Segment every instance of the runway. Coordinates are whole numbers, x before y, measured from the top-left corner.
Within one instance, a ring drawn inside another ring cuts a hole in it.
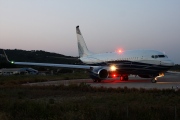
[[[79,84],[83,82],[88,84],[93,87],[101,87],[116,88],[120,87],[123,88],[125,87],[130,88],[135,88],[154,89],[152,88],[161,89],[173,89],[178,90],[180,87],[180,73],[176,72],[169,72],[171,73],[166,73],[164,77],[158,78],[158,79],[157,83],[151,83],[151,80],[147,78],[142,78],[138,77],[130,76],[128,81],[120,81],[120,80],[116,78],[117,79],[110,79],[104,80],[100,83],[95,83],[90,79],[83,79],[71,80],[67,80],[49,81],[46,82],[30,83],[24,85],[36,85],[40,86],[53,85],[58,85],[62,84],[66,85],[73,84]]]

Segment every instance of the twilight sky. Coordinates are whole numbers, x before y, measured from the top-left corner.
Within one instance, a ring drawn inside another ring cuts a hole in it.
[[[123,48],[123,50],[144,49],[154,49],[166,53],[176,64],[180,64],[180,0],[108,0],[0,0],[0,48],[7,49],[39,50],[43,50],[62,54],[70,56],[78,56],[77,42],[75,29],[76,25],[79,25],[84,38],[89,50],[96,53],[105,52],[110,52],[115,51],[119,48]]]

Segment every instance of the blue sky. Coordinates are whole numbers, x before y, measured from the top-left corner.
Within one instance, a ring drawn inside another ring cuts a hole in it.
[[[77,42],[76,38],[75,27],[79,25],[89,50],[96,53],[115,51],[119,48],[123,48],[124,50],[143,49],[153,49],[164,52],[177,64],[180,64],[180,13],[180,0],[105,0],[0,0],[0,42],[1,40],[0,48],[9,49],[38,50],[43,50],[73,56],[78,56]]]

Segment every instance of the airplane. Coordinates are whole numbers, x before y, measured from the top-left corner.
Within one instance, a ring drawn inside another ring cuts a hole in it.
[[[109,78],[118,77],[123,81],[127,81],[129,79],[128,75],[133,75],[138,76],[142,78],[151,78],[151,83],[155,83],[157,82],[157,78],[160,77],[164,76],[164,73],[174,66],[174,62],[169,59],[164,53],[154,50],[130,50],[124,51],[120,50],[115,52],[102,53],[96,54],[89,51],[87,47],[81,32],[78,25],[76,27],[77,41],[78,45],[79,59],[85,64],[83,65],[61,64],[44,63],[22,62],[9,61],[5,51],[4,52],[7,61],[13,64],[22,65],[46,66],[53,67],[74,68],[76,68],[85,69],[89,71],[90,76],[93,80],[93,82],[101,82],[101,81]]]

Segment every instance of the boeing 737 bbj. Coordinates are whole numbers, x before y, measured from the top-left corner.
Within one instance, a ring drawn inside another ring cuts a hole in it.
[[[174,64],[167,56],[161,52],[153,50],[133,50],[114,52],[95,54],[89,51],[86,45],[81,32],[80,31],[79,26],[77,26],[76,29],[78,46],[79,56],[81,61],[87,65],[81,65],[61,64],[41,63],[23,62],[19,62],[9,61],[7,57],[6,55],[6,57],[8,61],[14,64],[21,65],[27,65],[44,66],[57,67],[72,68],[76,68],[85,69],[89,70],[90,77],[92,78],[94,82],[100,82],[105,79],[113,77],[120,77],[120,80],[128,80],[128,76],[131,74],[134,75],[138,75],[139,77],[146,78],[151,78],[151,80],[154,84],[157,80],[157,76],[158,77],[164,76],[164,73],[171,68]]]

